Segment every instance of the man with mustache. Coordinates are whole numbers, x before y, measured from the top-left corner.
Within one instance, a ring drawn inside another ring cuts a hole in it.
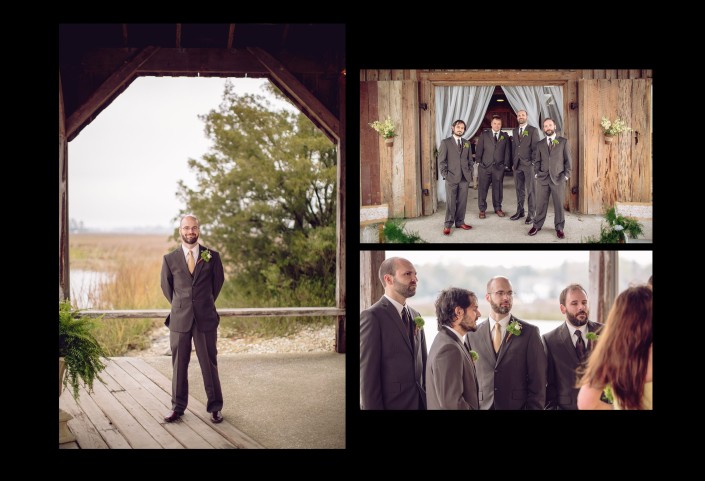
[[[475,332],[469,332],[466,340],[469,344],[469,348],[476,351],[479,357],[476,366],[478,376],[480,409],[487,410],[522,410],[527,409],[540,410],[544,409],[546,393],[546,355],[538,327],[527,323],[510,314],[513,302],[514,291],[510,282],[506,277],[496,276],[488,281],[486,299],[491,305],[491,312],[487,320],[479,324]]]
[[[576,370],[587,358],[595,343],[586,337],[588,333],[599,334],[603,324],[589,321],[589,310],[587,293],[580,284],[570,284],[560,294],[559,299],[561,312],[566,316],[566,322],[555,329],[543,335],[543,340],[546,346],[548,362],[548,380],[546,400],[546,409],[561,410],[577,410],[577,398],[579,390],[576,386],[577,379]]]
[[[385,293],[378,302],[360,313],[360,374],[361,410],[426,410],[425,374],[427,353],[424,330],[416,327],[414,320],[420,313],[407,305],[407,299],[415,295],[418,278],[413,264],[408,260],[398,257],[390,257],[382,262],[379,271],[379,277],[385,289]]]

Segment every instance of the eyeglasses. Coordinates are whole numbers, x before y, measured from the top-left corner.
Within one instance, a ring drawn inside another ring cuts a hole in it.
[[[198,225],[193,227],[182,227],[182,230],[186,232],[191,231],[198,231],[199,229]]]
[[[503,297],[506,295],[511,298],[512,296],[513,298],[514,292],[512,291],[497,291],[493,293],[493,294],[499,297]]]

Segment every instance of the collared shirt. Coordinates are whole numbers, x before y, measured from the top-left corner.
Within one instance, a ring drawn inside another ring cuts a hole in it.
[[[546,139],[550,139],[552,142],[555,138],[556,136],[555,132],[554,135],[550,136],[551,137],[546,137]],[[546,142],[548,142],[547,140]]]
[[[454,134],[453,135],[454,141],[457,145],[459,139],[463,144],[464,140],[462,137],[457,136]]]
[[[566,321],[566,324],[569,330],[570,334],[571,340],[575,347],[577,343],[577,338],[575,335],[575,331],[578,330],[580,331],[584,342],[587,347],[587,341],[586,334],[589,332],[587,322],[585,325],[578,327],[573,326],[570,322]]]
[[[182,250],[184,254],[187,263],[188,265],[188,253],[191,249],[193,257],[194,261],[194,265],[197,263],[198,259],[199,248],[199,244],[197,243],[193,248],[189,249],[186,245],[182,243]]]
[[[507,315],[498,321],[493,319],[490,317],[488,318],[490,323],[490,329],[491,339],[494,339],[494,332],[495,326],[499,325],[500,329],[501,339],[505,339],[504,338],[511,314],[509,312]]]
[[[451,327],[447,325],[442,326],[446,328],[450,331],[459,339],[464,346],[466,335],[461,336],[460,334]]]
[[[384,295],[393,305],[396,309],[401,319],[403,320],[402,315],[402,310],[405,305],[406,304],[403,305],[398,302],[387,295],[385,293]],[[411,317],[411,313],[409,310],[409,314]]]

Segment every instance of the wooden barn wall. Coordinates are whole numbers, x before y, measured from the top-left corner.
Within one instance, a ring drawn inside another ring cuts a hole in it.
[[[378,99],[377,82],[360,82],[360,205],[381,205],[380,166],[380,145],[378,141],[378,135],[368,124],[379,118],[377,97]]]
[[[583,143],[580,159],[583,172],[580,188],[582,192],[580,211],[587,214],[601,214],[617,202],[651,202],[652,153],[651,148],[651,93],[651,79],[635,79],[631,80],[579,80],[579,95],[581,107],[580,136],[591,141]],[[600,122],[603,116],[613,120],[618,116],[626,121],[633,131],[617,135],[612,143],[605,143]]]

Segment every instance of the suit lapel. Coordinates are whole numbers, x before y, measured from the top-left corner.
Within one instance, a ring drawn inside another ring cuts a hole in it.
[[[483,350],[487,356],[492,356],[496,358],[496,354],[492,345],[490,338],[489,319],[487,319],[478,330],[478,335],[474,337],[479,338],[479,342],[480,344],[479,349]]]
[[[513,335],[508,331],[507,331],[500,346],[500,350],[497,354],[497,360],[496,365],[498,365],[503,357],[510,344],[512,340]],[[511,314],[508,323],[508,325],[515,320]]]
[[[193,276],[194,283],[203,267],[204,262],[201,258],[200,256],[201,252],[206,249],[204,249],[199,243],[199,247],[198,251],[196,264]]]
[[[559,331],[559,337],[561,344],[567,352],[567,354],[574,362],[579,363],[579,359],[573,343],[571,338],[570,331],[568,328],[566,323],[564,323]]]
[[[472,365],[472,360],[465,344],[463,344],[461,340],[456,336],[453,333],[449,332],[447,328],[443,327],[442,329],[445,333],[452,341],[460,346],[461,350],[464,354],[466,359],[468,359]]]
[[[396,328],[399,333],[402,337],[410,351],[411,351],[413,355],[413,351],[408,334],[405,331],[403,322],[396,309],[385,297],[385,310],[389,319]]]

